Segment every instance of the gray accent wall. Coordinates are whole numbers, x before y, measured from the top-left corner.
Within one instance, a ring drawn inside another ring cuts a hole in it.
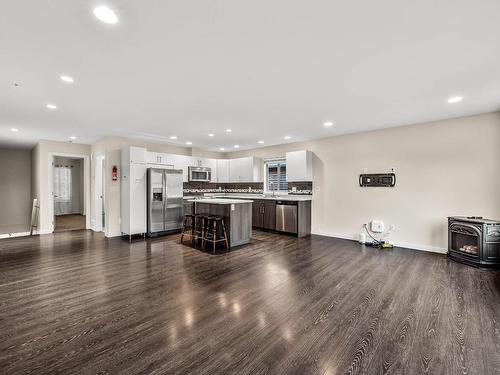
[[[31,178],[32,170],[31,166],[32,160],[32,154],[30,149],[18,149],[0,148],[0,234],[16,233],[29,231],[31,210]]]

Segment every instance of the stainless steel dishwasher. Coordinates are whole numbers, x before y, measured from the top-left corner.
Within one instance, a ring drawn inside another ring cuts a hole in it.
[[[298,206],[297,201],[276,201],[276,231],[298,234]]]

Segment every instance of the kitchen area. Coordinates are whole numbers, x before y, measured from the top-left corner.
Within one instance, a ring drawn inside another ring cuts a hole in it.
[[[141,235],[150,237],[183,231],[184,225],[189,225],[190,234],[195,236],[195,229],[203,236],[213,227],[201,229],[196,227],[197,220],[200,216],[218,218],[222,225],[215,233],[224,240],[223,229],[227,232],[227,247],[241,246],[251,241],[252,228],[287,235],[299,237],[307,236],[311,234],[312,168],[313,154],[307,150],[290,152],[280,158],[260,158],[251,156],[231,159],[218,159],[150,152],[140,147],[125,147],[121,153],[121,233],[130,239],[134,236]]]

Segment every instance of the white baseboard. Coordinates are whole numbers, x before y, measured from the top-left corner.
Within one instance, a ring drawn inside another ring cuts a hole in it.
[[[121,237],[122,235],[122,233],[120,232],[106,232],[105,235],[105,237],[110,238],[117,237]]]
[[[405,248],[407,249],[423,251],[444,254],[448,253],[446,248],[434,246],[416,244],[412,244],[403,242],[392,242],[395,247]],[[312,234],[324,236],[350,240],[357,241],[358,237],[354,233],[353,235],[334,233],[330,232],[318,231],[312,231]]]
[[[30,235],[30,232],[18,232],[14,233],[0,234],[0,239],[9,238],[19,237],[28,236]]]

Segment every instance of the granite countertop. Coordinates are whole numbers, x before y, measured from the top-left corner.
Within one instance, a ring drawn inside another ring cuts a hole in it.
[[[311,195],[306,196],[296,195],[270,196],[265,196],[265,197],[260,194],[239,194],[231,193],[229,194],[216,194],[210,195],[213,197],[227,199],[227,198],[244,199],[267,200],[273,200],[278,201],[276,200],[287,201],[309,201],[313,199]]]
[[[232,199],[224,199],[212,198],[209,198],[205,199],[191,199],[187,201],[190,202],[201,203],[214,204],[218,204],[222,205],[227,204],[237,204],[250,203],[254,202],[252,200]]]

